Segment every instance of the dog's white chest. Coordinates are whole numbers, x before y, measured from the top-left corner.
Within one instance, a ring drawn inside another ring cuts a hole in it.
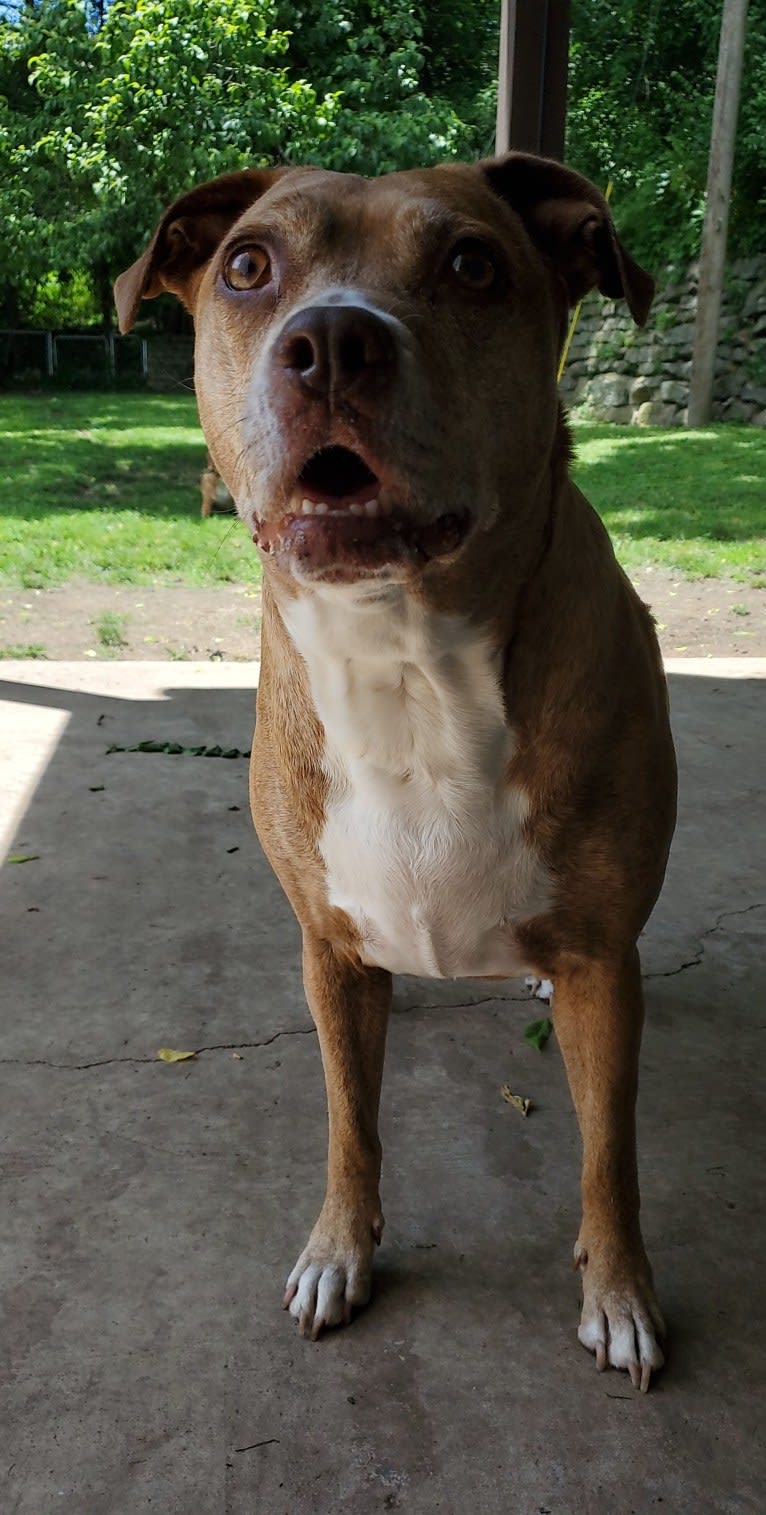
[[[282,607],[283,617],[308,667],[313,699],[326,733],[325,765],[329,783],[321,851],[326,867],[329,902],[349,914],[360,934],[364,961],[390,971],[440,977],[518,974],[526,968],[515,943],[514,925],[546,908],[550,898],[546,872],[524,839],[525,795],[506,781],[514,741],[503,710],[497,665],[485,641],[456,618],[427,613],[400,590],[378,600],[351,600],[347,590],[315,594]]]

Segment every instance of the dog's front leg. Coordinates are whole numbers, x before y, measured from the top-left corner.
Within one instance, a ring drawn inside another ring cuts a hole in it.
[[[305,931],[303,955],[306,998],[317,1028],[327,1090],[329,1135],[327,1189],[323,1207],[306,1246],[288,1278],[284,1304],[298,1320],[301,1334],[316,1339],[323,1327],[349,1322],[353,1308],[364,1305],[369,1299],[374,1245],[380,1242],[383,1225],[379,1194],[381,1151],[378,1133],[378,1112],[391,993],[391,974],[340,958],[330,944]]]
[[[599,1369],[610,1365],[628,1370],[635,1386],[647,1390],[652,1372],[665,1361],[657,1337],[665,1331],[639,1226],[639,1193],[636,1158],[635,1109],[643,1004],[638,953],[635,949],[618,965],[581,962],[556,975],[552,1009],[556,1033],[563,1054],[583,1140],[582,1223],[575,1249],[575,1262],[583,1276],[583,1307],[578,1337],[596,1356]]]

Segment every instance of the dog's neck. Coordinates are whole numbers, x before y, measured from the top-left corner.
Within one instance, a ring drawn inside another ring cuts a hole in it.
[[[472,627],[464,618],[432,610],[400,584],[364,592],[351,589],[322,589],[281,602],[280,613],[291,640],[306,664],[313,703],[325,730],[328,748],[348,771],[407,782],[414,776],[437,783],[451,775],[489,779],[505,761],[507,733],[501,691],[501,659],[482,629]]]

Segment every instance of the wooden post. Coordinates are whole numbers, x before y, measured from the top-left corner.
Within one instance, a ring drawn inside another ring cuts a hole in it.
[[[511,149],[537,153],[561,159],[564,151],[567,75],[571,0],[502,0],[496,138],[496,153],[500,155]]]
[[[748,0],[724,0],[720,40],[707,186],[707,195],[700,258],[696,316],[687,426],[694,427],[705,425],[711,418],[714,370],[725,262],[731,185],[744,49]]]

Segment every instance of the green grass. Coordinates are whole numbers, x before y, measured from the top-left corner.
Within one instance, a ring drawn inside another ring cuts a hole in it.
[[[260,576],[257,555],[242,524],[227,517],[200,518],[199,476],[205,464],[206,452],[192,395],[62,393],[58,395],[0,395],[0,582],[21,587],[47,587],[80,578],[107,583],[174,583],[212,585],[222,582],[251,582]]]
[[[98,640],[103,647],[113,649],[121,648],[127,645],[126,631],[128,618],[111,611],[104,611],[95,623],[95,627]]]
[[[251,583],[259,578],[258,558],[242,525],[225,517],[200,519],[198,478],[206,457],[192,395],[63,394],[0,395],[0,582],[21,587],[43,587],[82,578],[99,582],[215,584],[230,581]],[[764,525],[766,490],[766,433],[753,428],[723,425],[692,432],[581,424],[575,427],[577,481],[604,518],[624,566],[663,565],[689,577],[729,575],[746,583],[763,583],[766,572]]]
[[[754,427],[721,425],[693,431],[579,424],[574,428],[577,454],[574,477],[602,517],[611,534],[618,557],[628,570],[655,564],[671,568],[690,578],[728,576],[746,583],[766,585],[766,432]]]
[[[0,660],[19,659],[44,659],[48,657],[45,648],[42,644],[20,644],[0,646]]]

